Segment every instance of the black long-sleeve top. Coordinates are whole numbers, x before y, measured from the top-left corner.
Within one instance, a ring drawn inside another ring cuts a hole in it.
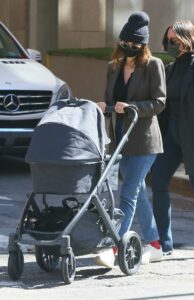
[[[131,78],[132,74],[130,77],[127,83],[125,85],[124,78],[124,70],[125,69],[121,68],[120,72],[115,84],[114,91],[114,103],[116,104],[117,101],[122,102],[126,102],[127,96],[129,85]]]

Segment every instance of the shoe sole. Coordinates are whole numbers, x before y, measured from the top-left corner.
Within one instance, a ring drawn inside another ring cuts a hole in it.
[[[168,256],[173,255],[173,252],[171,251],[167,251],[169,252],[163,252],[163,256]]]

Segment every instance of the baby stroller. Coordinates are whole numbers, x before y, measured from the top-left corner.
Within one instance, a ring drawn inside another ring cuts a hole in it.
[[[107,139],[103,114],[96,104],[91,101],[83,99],[72,98],[59,101],[52,105],[38,125],[35,130],[25,160],[30,163],[33,190],[28,199],[23,210],[16,232],[9,235],[9,245],[8,274],[11,279],[17,280],[22,276],[24,264],[24,256],[19,244],[35,245],[35,252],[36,260],[40,268],[47,272],[54,271],[61,257],[61,272],[65,284],[69,284],[74,280],[76,271],[76,256],[93,253],[103,245],[102,241],[108,239],[114,241],[118,249],[118,264],[123,273],[130,275],[136,273],[141,263],[142,250],[141,241],[137,233],[130,231],[121,238],[118,233],[118,225],[122,214],[116,209],[113,191],[118,188],[118,162],[121,157],[120,153],[130,133],[138,118],[137,113],[134,109],[130,109],[128,113],[132,117],[131,124],[112,156],[105,154],[105,146]]]

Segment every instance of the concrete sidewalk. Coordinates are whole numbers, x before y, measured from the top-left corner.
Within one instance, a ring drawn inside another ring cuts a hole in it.
[[[1,180],[0,187],[1,185],[0,205],[2,208],[0,212],[0,252],[6,254],[7,250],[8,237],[10,232],[15,232],[16,227],[19,220],[20,213],[23,208],[25,201],[25,195],[31,191],[31,182],[29,170],[24,165],[21,173],[17,174],[17,177],[5,173]],[[171,186],[170,185],[172,204],[172,222],[175,244],[182,244],[187,247],[194,246],[194,191],[193,193],[187,174],[185,176],[183,164],[172,179]],[[16,164],[15,168],[20,166],[19,163],[11,162]],[[20,184],[21,180],[23,184],[21,191]],[[152,197],[150,188],[150,199]],[[118,203],[118,194],[116,197]],[[5,206],[7,209],[3,210]]]
[[[194,197],[190,197],[187,188],[185,196],[183,187],[187,186],[188,180],[181,168],[173,179],[179,189],[180,193],[171,192],[172,202],[172,223],[174,243],[175,250],[173,256],[166,257],[162,262],[146,265],[142,265],[137,273],[132,276],[124,276],[117,264],[111,271],[95,265],[91,255],[77,259],[76,277],[74,282],[69,286],[64,285],[61,278],[61,268],[59,264],[54,272],[50,273],[44,272],[38,267],[34,254],[29,252],[28,247],[23,247],[24,257],[24,272],[22,278],[16,282],[9,279],[7,269],[8,255],[7,248],[8,236],[10,232],[15,232],[18,221],[26,199],[25,195],[31,191],[31,182],[29,170],[19,162],[9,161],[9,165],[11,169],[7,171],[7,161],[2,160],[1,165],[0,192],[1,190],[0,201],[0,280],[1,300],[14,299],[14,300],[33,299],[36,297],[41,300],[46,299],[51,300],[64,294],[66,299],[71,300],[83,299],[86,300],[139,300],[162,299],[176,300],[181,299],[194,300],[194,201]],[[140,233],[138,223],[135,221],[132,229]],[[2,168],[4,163],[5,169]]]
[[[36,297],[41,300],[45,299],[50,300],[65,294],[65,299],[72,300],[77,300],[81,299],[88,300],[152,300],[156,299],[175,300],[179,299],[184,300],[194,300],[194,294],[194,213],[189,211],[183,211],[173,209],[173,231],[175,243],[175,248],[173,256],[165,257],[163,261],[146,265],[141,265],[137,273],[132,276],[125,276],[121,271],[116,260],[115,269],[109,270],[95,265],[93,259],[93,254],[76,258],[76,276],[74,282],[70,285],[64,285],[61,275],[61,264],[57,266],[56,270],[50,273],[44,272],[38,267],[34,254],[24,253],[24,270],[22,278],[16,282],[9,279],[7,271],[7,266],[8,256],[6,252],[0,254],[0,280],[1,300],[6,300],[10,299],[17,300],[33,299]],[[134,224],[134,230],[139,228]]]

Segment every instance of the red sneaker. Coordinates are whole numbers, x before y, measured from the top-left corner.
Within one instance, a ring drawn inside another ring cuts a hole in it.
[[[117,246],[113,246],[113,252],[115,256],[118,255],[118,250]]]

